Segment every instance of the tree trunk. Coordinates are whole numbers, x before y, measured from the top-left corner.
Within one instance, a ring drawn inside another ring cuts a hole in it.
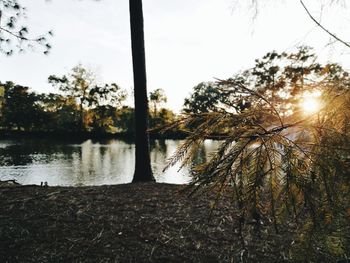
[[[135,169],[133,182],[148,181],[154,181],[150,160],[149,143],[149,139],[147,130],[148,126],[148,102],[147,95],[146,72],[144,38],[143,21],[142,0],[129,0],[131,33],[132,53],[133,64],[134,82],[135,117]]]
[[[80,132],[84,132],[85,131],[84,120],[84,113],[83,104],[82,101],[79,105],[79,116],[80,114],[79,126]]]

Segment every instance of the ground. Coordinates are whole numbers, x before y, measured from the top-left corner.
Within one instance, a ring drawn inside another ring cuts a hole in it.
[[[190,197],[186,186],[155,183],[142,183],[119,185],[83,187],[57,187],[28,185],[22,186],[12,181],[0,182],[0,262],[109,262],[292,262],[286,258],[285,251],[288,251],[293,237],[290,226],[276,236],[268,220],[261,223],[259,234],[253,237],[251,230],[255,229],[256,223],[245,221],[247,230],[244,234],[244,245],[239,237],[238,213],[233,208],[232,193],[227,192],[216,202],[217,193],[210,192]]]
[[[229,202],[222,201],[218,209],[214,211],[210,218],[212,198],[204,195],[191,199],[186,193],[180,192],[185,186],[151,183],[91,187],[65,187],[25,186],[11,185],[0,187],[0,262],[233,262],[233,259],[239,257],[238,242],[235,233],[234,215]]]

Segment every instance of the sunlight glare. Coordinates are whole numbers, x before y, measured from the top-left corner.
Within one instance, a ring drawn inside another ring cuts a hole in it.
[[[319,98],[321,94],[321,92],[319,91],[316,91],[312,92],[305,92],[302,97],[300,105],[305,114],[310,115],[308,114],[313,114],[320,110],[321,107]]]

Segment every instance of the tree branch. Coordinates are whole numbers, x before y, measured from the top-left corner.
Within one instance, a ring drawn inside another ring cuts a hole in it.
[[[4,28],[0,26],[0,32],[3,31],[21,40],[30,41],[38,41],[34,39],[29,39],[25,37],[21,36],[18,34],[14,33],[11,31]]]
[[[344,41],[331,32],[322,25],[314,18],[305,5],[303,1],[304,0],[300,0],[300,2],[303,7],[307,13],[310,18],[324,31],[338,41],[342,43],[349,48],[350,48],[350,44]]]

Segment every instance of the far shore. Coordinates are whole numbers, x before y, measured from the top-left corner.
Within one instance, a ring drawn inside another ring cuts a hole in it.
[[[130,133],[125,133],[87,132],[82,132],[52,131],[34,131],[12,130],[11,131],[5,130],[0,130],[0,139],[18,139],[29,138],[35,139],[40,138],[51,139],[74,140],[82,140],[93,139],[97,140],[110,139],[118,139],[130,141],[130,142],[134,140],[134,135]],[[185,131],[180,130],[175,132],[168,131],[163,133],[159,132],[150,131],[149,135],[150,139],[161,139],[182,140],[186,139],[189,135],[189,133]],[[212,134],[214,135],[209,135],[207,139],[218,140],[222,140],[226,138],[226,135],[222,134]]]
[[[35,139],[36,138],[44,138],[51,139],[49,138],[60,139],[118,139],[133,140],[134,135],[129,133],[112,133],[100,132],[102,133],[96,132],[82,132],[52,131],[33,131],[11,130],[12,131],[4,130],[0,130],[0,139],[12,139],[31,138]],[[151,132],[150,135],[150,139],[175,139],[173,140],[181,139],[185,139],[188,134],[182,131],[178,132],[157,133]]]

